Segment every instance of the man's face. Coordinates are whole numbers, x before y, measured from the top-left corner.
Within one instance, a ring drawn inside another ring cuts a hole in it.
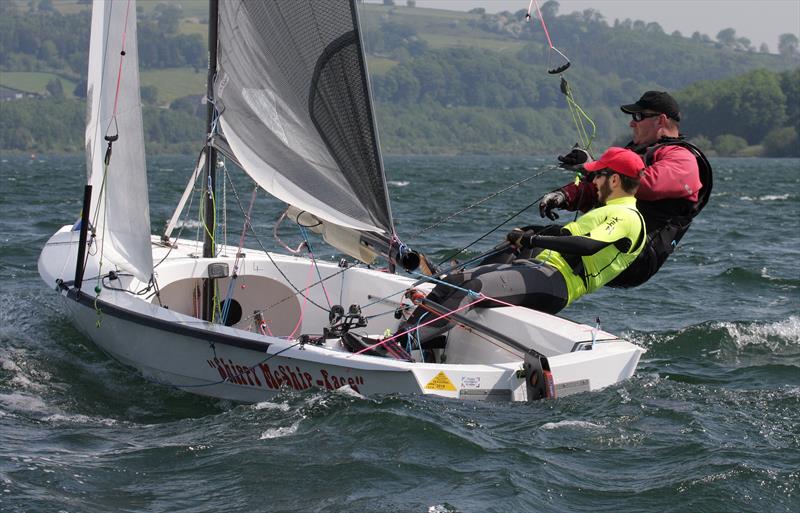
[[[634,144],[647,144],[655,142],[659,139],[659,132],[664,122],[665,115],[650,111],[646,111],[641,113],[637,113],[641,119],[637,122],[636,118],[632,119],[629,124],[632,130],[632,137]]]
[[[597,188],[598,200],[604,205],[612,192],[610,181],[611,181],[611,175],[606,171],[599,171],[593,174],[593,182]]]

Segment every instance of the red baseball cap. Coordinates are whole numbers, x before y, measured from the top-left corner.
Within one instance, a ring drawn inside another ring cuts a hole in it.
[[[582,167],[589,173],[605,169],[609,169],[617,173],[633,178],[641,178],[645,165],[640,156],[631,150],[619,147],[610,147],[602,154],[598,160],[586,163]]]

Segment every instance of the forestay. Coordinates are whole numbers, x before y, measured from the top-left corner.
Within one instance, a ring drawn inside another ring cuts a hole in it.
[[[345,227],[392,234],[393,230],[388,194],[375,124],[355,2],[342,0],[290,0],[263,2],[227,0],[219,3],[218,74],[215,83],[215,99],[223,133],[237,159],[247,173],[263,188],[274,196],[319,218]]]
[[[104,259],[132,272],[139,280],[148,281],[152,273],[153,264],[150,243],[150,221],[140,97],[136,21],[136,1],[108,2],[104,0],[95,0],[93,5],[88,78],[86,144],[88,183],[93,186],[90,218],[95,229],[98,247],[102,249]],[[108,144],[105,138],[117,136],[107,170],[104,163]]]

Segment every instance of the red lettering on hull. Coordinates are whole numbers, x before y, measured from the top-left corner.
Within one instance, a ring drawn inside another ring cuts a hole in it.
[[[366,380],[361,376],[337,376],[323,368],[316,372],[304,370],[299,366],[280,365],[274,369],[265,363],[261,363],[254,367],[236,364],[230,359],[226,362],[220,358],[216,358],[207,360],[208,365],[217,371],[221,380],[239,385],[277,390],[287,388],[298,391],[306,390],[314,386],[329,390],[335,390],[344,386],[348,386],[360,394],[359,386],[363,386]],[[259,377],[257,370],[259,370],[263,381]]]

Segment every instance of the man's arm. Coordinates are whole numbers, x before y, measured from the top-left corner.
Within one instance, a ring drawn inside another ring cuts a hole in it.
[[[546,217],[552,220],[558,219],[558,214],[553,210],[558,209],[562,209],[571,211],[580,210],[584,213],[593,208],[597,201],[597,190],[593,183],[585,180],[580,180],[577,184],[573,182],[544,195],[539,204],[539,209],[541,217]]]
[[[566,209],[572,211],[579,210],[584,213],[587,212],[596,206],[598,199],[596,187],[592,181],[581,179],[578,183],[572,182],[559,189],[566,195]]]
[[[579,222],[574,222],[560,228],[559,232],[550,231],[545,234],[532,231],[522,232],[518,230],[510,233],[507,238],[512,244],[528,248],[538,248],[555,250],[561,253],[582,256],[592,255],[611,245],[615,246],[619,251],[627,253],[632,248],[633,238],[643,229],[638,212],[635,217],[628,215],[622,215],[623,222],[616,216],[609,220],[607,214],[595,211],[598,215],[604,216],[604,220],[586,232],[586,228],[581,228]],[[582,235],[573,235],[576,230]]]
[[[656,150],[652,164],[646,168],[640,187],[636,195],[638,199],[649,201],[668,199],[686,199],[697,202],[698,192],[702,187],[696,158],[688,149],[678,146],[664,146]]]
[[[559,236],[527,235],[520,238],[520,243],[523,247],[530,248],[534,247],[553,250],[561,253],[582,256],[592,255],[610,245],[614,244],[617,241],[602,241],[583,236],[577,236],[571,235]]]

